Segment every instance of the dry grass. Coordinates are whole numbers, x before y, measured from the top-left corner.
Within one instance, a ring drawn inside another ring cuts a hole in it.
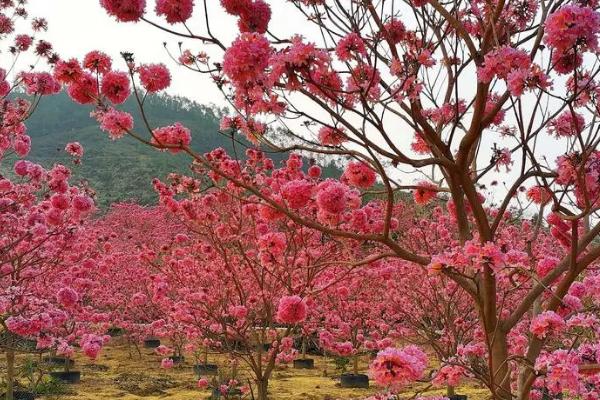
[[[108,400],[113,399],[132,400],[136,399],[155,400],[162,399],[185,400],[202,400],[210,397],[210,391],[196,389],[196,378],[192,368],[193,360],[188,356],[184,365],[168,370],[160,369],[160,358],[149,349],[141,349],[142,355],[138,355],[136,351],[117,339],[104,349],[98,360],[94,364],[82,357],[77,357],[75,370],[81,370],[81,383],[69,387],[70,394],[51,398],[70,400]],[[320,357],[316,357],[316,366],[315,370],[298,370],[285,366],[278,368],[274,373],[269,385],[269,399],[274,400],[307,400],[356,399],[365,397],[376,392],[376,388],[364,389],[345,389],[338,386],[335,377],[335,369],[333,361]],[[472,387],[458,388],[458,393],[469,395],[469,399],[482,400],[487,397],[485,390]],[[425,386],[417,385],[406,390],[406,396],[410,397],[417,390],[423,390]],[[425,391],[424,394],[444,394],[439,391]],[[217,360],[208,360],[222,365],[223,359]]]

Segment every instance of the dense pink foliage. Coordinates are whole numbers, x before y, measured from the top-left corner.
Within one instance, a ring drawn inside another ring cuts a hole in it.
[[[161,207],[153,210],[126,209],[145,221],[154,216],[159,223],[133,227],[121,209],[106,217],[105,223],[119,221],[118,240],[108,241],[101,276],[120,278],[133,273],[145,278],[130,286],[116,280],[114,298],[99,296],[97,308],[120,316],[117,321],[140,337],[155,335],[170,339],[179,349],[185,345],[225,353],[250,365],[261,400],[274,365],[294,358],[293,330],[319,337],[320,345],[334,354],[355,357],[381,350],[373,365],[373,377],[384,386],[398,386],[423,377],[426,359],[415,347],[395,348],[400,340],[429,349],[440,365],[427,380],[451,387],[471,378],[479,382],[497,399],[542,399],[545,393],[589,400],[597,399],[598,329],[598,211],[600,207],[600,156],[597,133],[600,92],[597,81],[599,20],[598,1],[445,2],[416,0],[403,2],[352,2],[351,12],[331,0],[279,2],[260,0],[221,0],[204,9],[204,2],[158,0],[155,9],[167,33],[197,39],[173,57],[186,68],[207,76],[232,107],[221,116],[220,131],[250,147],[244,156],[215,148],[202,155],[190,149],[191,132],[177,121],[166,127],[150,127],[132,136],[159,149],[188,154],[194,162],[189,176],[172,175],[167,182],[155,181]],[[25,90],[36,95],[54,93],[59,81],[77,103],[98,105],[94,115],[114,139],[133,129],[131,116],[112,108],[129,87],[105,61],[56,61],[53,74],[22,75]],[[128,71],[151,94],[169,87],[169,72],[152,64],[137,66],[131,55],[124,55]],[[11,102],[3,147],[24,156],[30,147],[18,117],[26,114],[27,106]],[[100,0],[101,5],[119,21],[142,21],[146,1]],[[42,216],[48,227],[60,226],[68,199],[52,194]],[[237,30],[231,37],[217,38],[208,23],[219,11],[237,19]],[[288,18],[281,10],[305,19],[306,31],[288,33],[286,24],[269,24],[273,18]],[[26,180],[44,174],[37,168],[20,161],[14,171]],[[258,148],[276,152],[298,151],[281,163],[269,159]],[[53,46],[43,41],[32,47],[34,52],[51,60]],[[331,161],[345,171],[333,178],[321,161]],[[70,193],[59,180],[50,186],[68,198]],[[236,382],[211,387],[226,395]],[[4,18],[0,31],[13,32],[15,24]],[[191,14],[207,19],[192,27]],[[133,246],[131,232],[144,238]],[[178,231],[177,239],[161,228]],[[2,182],[1,187],[11,188],[15,182]]]

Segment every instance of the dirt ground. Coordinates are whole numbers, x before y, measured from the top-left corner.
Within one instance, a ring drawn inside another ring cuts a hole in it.
[[[160,369],[160,357],[150,349],[141,349],[141,358],[134,348],[126,345],[122,340],[116,339],[102,351],[101,356],[93,363],[88,359],[78,356],[73,370],[81,370],[81,384],[69,385],[66,389],[68,394],[46,396],[42,399],[89,400],[108,400],[112,399],[131,400],[137,399],[154,400],[162,399],[185,400],[201,400],[210,398],[210,390],[201,390],[196,387],[197,377],[193,370],[194,362],[192,356],[186,356],[186,362],[182,365],[169,370]],[[277,367],[269,384],[269,399],[274,400],[314,400],[359,399],[378,391],[373,385],[370,389],[346,389],[339,387],[333,360],[314,356],[316,362],[314,370],[298,370],[288,366]],[[458,388],[457,393],[469,395],[469,400],[482,400],[486,398],[486,390],[473,387]],[[424,390],[426,386],[416,385],[405,390],[407,399],[413,396],[416,390]],[[224,365],[225,360],[212,357],[209,362]],[[444,394],[439,391],[424,391],[423,395]],[[5,364],[1,363],[0,370],[5,370]],[[363,368],[367,366],[365,361]]]

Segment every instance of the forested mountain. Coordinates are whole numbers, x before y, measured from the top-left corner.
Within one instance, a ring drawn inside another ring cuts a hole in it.
[[[29,134],[32,138],[32,151],[27,158],[48,167],[57,162],[72,166],[76,179],[86,179],[92,189],[96,190],[98,204],[103,208],[115,201],[133,200],[145,204],[150,204],[157,200],[151,185],[152,177],[164,177],[170,172],[185,172],[189,170],[190,158],[182,154],[175,155],[158,151],[142,144],[129,137],[125,137],[115,142],[99,129],[97,122],[90,115],[91,107],[83,107],[72,102],[65,93],[57,95],[43,98],[37,110],[27,122]],[[146,99],[146,110],[152,126],[164,126],[179,121],[192,130],[192,146],[196,151],[205,152],[218,147],[222,147],[229,151],[233,150],[233,141],[218,131],[220,110],[195,103],[184,98],[164,96],[150,98]],[[65,143],[77,141],[83,145],[85,154],[81,165],[71,165],[70,157],[64,152]],[[134,101],[130,99],[122,108],[134,116],[136,127],[142,128],[142,120]],[[242,155],[245,149],[236,143],[237,154]],[[275,155],[279,161],[285,155]]]

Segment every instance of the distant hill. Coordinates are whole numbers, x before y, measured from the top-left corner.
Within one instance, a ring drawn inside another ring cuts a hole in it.
[[[104,208],[113,202],[131,200],[150,205],[158,198],[150,185],[153,177],[163,178],[170,172],[189,172],[190,158],[182,154],[175,155],[158,151],[142,144],[130,137],[125,137],[115,142],[99,129],[97,122],[90,115],[91,107],[83,107],[72,102],[65,93],[57,95],[43,98],[37,110],[27,122],[28,131],[32,139],[32,151],[27,158],[48,167],[58,162],[71,165],[76,180],[85,179],[89,182],[90,187],[96,191],[99,205]],[[218,147],[224,147],[230,153],[233,149],[233,141],[218,132],[219,115],[223,110],[198,104],[184,98],[167,96],[147,98],[145,107],[152,127],[163,126],[179,121],[192,130],[192,147],[202,153]],[[78,166],[70,164],[70,158],[64,151],[65,143],[77,141],[83,145],[85,152],[82,164]],[[135,116],[135,127],[142,127],[141,116],[132,99],[121,108]],[[243,155],[244,149],[237,143],[236,148],[239,155]],[[278,161],[286,157],[282,153],[272,157]]]

